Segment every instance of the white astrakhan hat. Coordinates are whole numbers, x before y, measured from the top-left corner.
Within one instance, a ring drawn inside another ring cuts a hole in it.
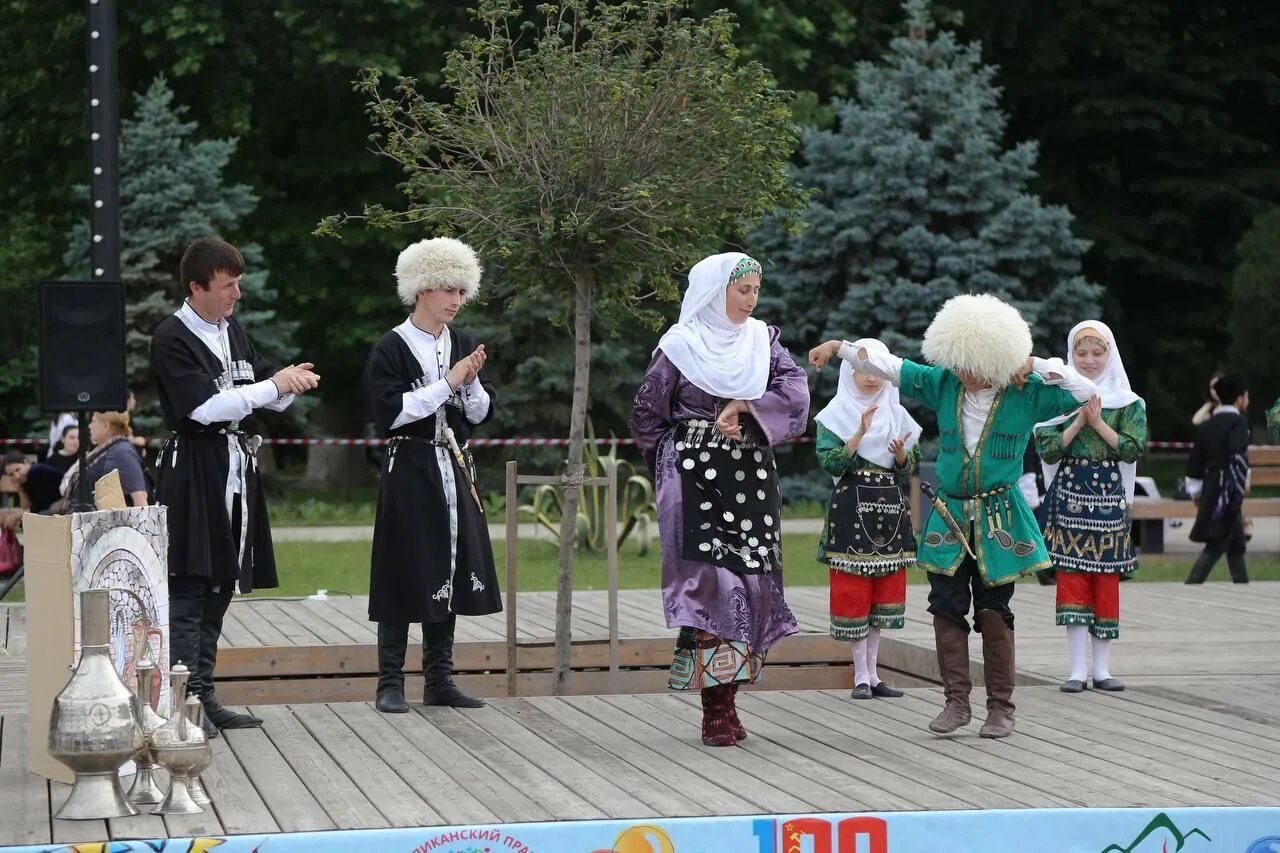
[[[1016,308],[990,294],[965,294],[955,296],[945,302],[925,332],[922,348],[923,355],[931,363],[956,371],[966,371],[998,388],[1008,384],[1012,376],[1023,368],[1032,350],[1032,335],[1028,324]]]
[[[474,250],[466,244],[456,239],[445,237],[423,239],[402,250],[397,260],[395,272],[398,293],[405,306],[413,306],[418,292],[456,287],[462,288],[464,303],[472,300],[479,292],[482,269]]]

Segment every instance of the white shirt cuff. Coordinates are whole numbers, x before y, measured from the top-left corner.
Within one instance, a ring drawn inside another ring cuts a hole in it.
[[[465,416],[470,423],[477,424],[484,420],[490,409],[490,398],[487,391],[478,380],[462,387],[461,391],[463,398]]]
[[[839,358],[850,363],[855,372],[860,372],[869,374],[890,382],[896,386],[900,384],[900,377],[903,358],[887,353],[869,350],[867,359],[860,358],[859,351],[851,342],[843,341],[838,353]]]
[[[448,399],[452,393],[447,380],[442,378],[422,388],[402,394],[402,407],[401,412],[392,424],[391,429],[395,429],[406,424],[421,420],[435,413]]]
[[[1059,358],[1045,359],[1033,356],[1032,369],[1048,385],[1060,385],[1071,394],[1078,402],[1086,402],[1098,392],[1094,383],[1067,365]]]

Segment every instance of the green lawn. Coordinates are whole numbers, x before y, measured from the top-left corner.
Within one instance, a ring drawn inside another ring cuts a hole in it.
[[[352,595],[367,595],[370,548],[369,542],[288,542],[275,545],[281,587],[254,594],[268,596],[295,596],[312,594],[319,589]],[[784,535],[785,578],[788,585],[826,585],[827,568],[815,560],[817,533]],[[557,553],[551,542],[522,540],[519,549],[519,588],[523,591],[555,590]],[[627,544],[620,553],[619,586],[625,589],[656,589],[660,583],[659,559],[656,549],[643,557],[636,555],[634,544]],[[1133,581],[1182,581],[1190,569],[1194,554],[1140,556],[1140,568]],[[607,568],[604,554],[582,553],[575,562],[575,589],[607,589]],[[1280,580],[1280,555],[1268,554],[1248,557],[1249,574],[1252,580]],[[505,584],[505,542],[494,542],[499,580]],[[1214,570],[1209,582],[1229,580],[1224,560]],[[19,585],[3,600],[7,603],[24,601],[23,584]],[[907,576],[910,583],[926,583],[925,572],[912,569]],[[1035,579],[1023,579],[1021,583],[1035,583]]]
[[[281,588],[263,594],[286,595],[309,594],[320,588],[357,595],[367,594],[370,543],[282,543],[276,546],[280,570]],[[827,568],[815,560],[817,533],[784,535],[785,578],[788,585],[826,585]],[[522,540],[518,551],[519,587],[522,591],[554,590],[556,575],[556,550],[550,542]],[[629,544],[620,553],[619,578],[621,589],[654,589],[660,585],[659,559],[656,549],[644,557],[636,556],[634,546]],[[1195,555],[1142,556],[1135,581],[1181,581],[1186,577]],[[575,564],[575,589],[607,589],[607,569],[604,554],[579,554]],[[1248,558],[1250,577],[1255,580],[1280,580],[1280,556],[1267,554]],[[494,542],[499,579],[505,582],[505,542]],[[1214,569],[1210,582],[1228,580],[1225,559]],[[925,572],[913,569],[908,576],[911,583],[926,583]],[[1023,583],[1034,583],[1035,579],[1023,579]]]

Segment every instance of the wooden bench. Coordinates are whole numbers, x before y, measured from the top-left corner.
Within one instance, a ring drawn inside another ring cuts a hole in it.
[[[1197,506],[1190,500],[1157,499],[1137,497],[1131,508],[1131,520],[1139,527],[1143,553],[1161,553],[1164,549],[1164,521],[1172,519],[1194,519],[1197,513]],[[1256,445],[1249,448],[1248,456],[1251,467],[1251,488],[1280,486],[1280,446]],[[1244,503],[1244,514],[1251,517],[1280,517],[1280,498],[1247,497]]]

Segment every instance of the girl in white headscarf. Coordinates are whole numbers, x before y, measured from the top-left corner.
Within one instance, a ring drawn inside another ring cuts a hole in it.
[[[706,745],[729,746],[747,736],[735,710],[737,686],[757,680],[770,645],[799,629],[782,595],[781,495],[771,447],[805,432],[809,399],[807,378],[778,340],[778,330],[752,317],[761,285],[761,265],[741,252],[708,257],[692,268],[679,319],[662,337],[634,402],[633,433],[655,478],[662,556],[664,609],[668,626],[680,628],[669,681],[671,688],[701,691],[703,709],[702,740]]]
[[[904,621],[907,567],[915,563],[916,551],[909,506],[903,491],[920,460],[920,426],[900,403],[898,387],[870,374],[854,372],[850,363],[842,361],[836,397],[816,416],[818,460],[835,483],[817,556],[830,568],[830,632],[834,639],[851,642],[854,677],[853,699],[894,698],[904,694],[879,680],[877,664],[880,629],[902,629]],[[884,343],[863,338],[852,345],[887,353]]]
[[[1044,462],[1048,504],[1044,534],[1051,561],[1057,570],[1056,623],[1066,627],[1071,672],[1059,689],[1070,694],[1086,690],[1086,646],[1093,645],[1093,688],[1117,692],[1125,686],[1109,672],[1109,645],[1119,634],[1119,578],[1136,570],[1135,550],[1130,535],[1129,506],[1133,500],[1136,463],[1145,449],[1147,430],[1145,402],[1132,390],[1111,330],[1099,320],[1089,320],[1076,324],[1067,339],[1069,365],[1094,382],[1098,392],[1078,412],[1037,425],[1035,433],[1036,446]]]

